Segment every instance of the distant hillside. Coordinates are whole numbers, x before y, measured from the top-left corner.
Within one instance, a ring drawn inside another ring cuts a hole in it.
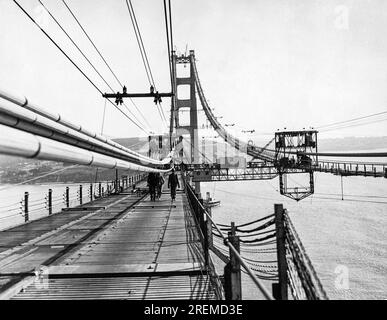
[[[381,137],[348,137],[344,138],[324,139],[319,139],[318,144],[319,151],[343,151],[358,150],[387,149],[387,136]]]
[[[71,165],[54,162],[20,158],[0,155],[0,183],[17,183],[35,178],[70,166]],[[319,151],[350,151],[380,149],[387,149],[387,136],[382,137],[353,137],[329,139],[319,139],[318,144]],[[92,167],[78,166],[79,167],[69,168],[55,174],[51,174],[35,181],[35,183],[50,182],[81,182],[97,180],[112,180],[115,176],[115,170],[99,169],[97,175],[96,168]],[[142,138],[132,137],[126,138],[113,139],[118,143],[124,146],[141,153],[146,154],[149,149],[147,136]],[[224,156],[225,146],[225,142],[221,143],[211,140],[207,140],[205,148],[200,147],[210,159],[215,159]],[[267,143],[256,141],[256,145],[263,146]],[[227,153],[230,155],[235,155],[232,151],[229,147]],[[268,148],[274,148],[272,143]],[[122,173],[127,174],[128,172]]]

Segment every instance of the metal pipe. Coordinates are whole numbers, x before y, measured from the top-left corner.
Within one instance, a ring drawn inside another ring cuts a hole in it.
[[[117,144],[114,146],[87,135],[74,129],[57,122],[16,105],[6,101],[1,101],[0,108],[0,123],[6,125],[18,128],[24,131],[74,145],[94,151],[102,152],[108,155],[120,155],[123,157],[129,157],[146,164],[163,165],[170,162],[170,155],[161,161],[149,158],[136,153],[131,150]]]
[[[23,111],[30,111],[34,114],[40,115],[40,116],[45,118],[70,129],[90,138],[95,139],[121,150],[131,154],[131,155],[144,160],[152,163],[161,165],[169,163],[171,160],[167,158],[171,156],[169,154],[166,159],[161,161],[149,158],[148,158],[113,141],[99,134],[95,133],[83,128],[79,125],[74,124],[66,119],[62,118],[60,114],[54,113],[49,112],[29,102],[27,98],[23,96],[19,95],[12,94],[0,89],[0,97],[10,102],[19,106],[25,110]]]
[[[38,136],[16,129],[4,125],[0,125],[0,153],[9,155],[48,160],[100,167],[111,169],[129,169],[148,172],[167,172],[170,170],[159,169],[143,166],[97,153],[46,138]]]

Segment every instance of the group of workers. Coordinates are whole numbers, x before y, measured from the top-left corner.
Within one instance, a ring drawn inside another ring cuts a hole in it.
[[[150,172],[148,176],[147,182],[151,199],[151,201],[156,201],[156,198],[160,199],[162,192],[162,188],[165,181],[163,176],[159,173]],[[173,201],[175,201],[176,193],[176,188],[179,187],[180,189],[180,185],[177,174],[176,174],[174,169],[173,168],[168,178],[168,188],[170,189],[172,202]]]

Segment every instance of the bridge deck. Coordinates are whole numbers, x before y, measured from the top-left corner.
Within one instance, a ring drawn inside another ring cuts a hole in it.
[[[209,299],[215,297],[210,281],[203,266],[203,253],[197,229],[186,198],[183,193],[177,193],[176,202],[171,203],[168,195],[164,194],[160,201],[150,202],[149,196],[140,198],[133,194],[122,194],[99,200],[74,210],[53,215],[0,233],[0,241],[2,245],[0,253],[0,298],[25,299]],[[35,273],[40,267],[41,274],[38,278]]]

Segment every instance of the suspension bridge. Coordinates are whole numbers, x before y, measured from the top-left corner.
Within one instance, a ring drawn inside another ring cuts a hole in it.
[[[49,191],[45,200],[46,217],[33,219],[34,205],[26,193],[19,214],[24,217],[24,223],[0,231],[0,299],[217,299],[242,300],[241,276],[244,272],[255,285],[262,299],[329,299],[285,208],[280,204],[273,204],[273,212],[257,220],[241,225],[222,225],[214,222],[210,208],[202,198],[200,182],[259,180],[268,180],[279,177],[279,193],[298,202],[314,193],[314,172],[320,172],[342,176],[355,176],[387,178],[387,164],[382,162],[345,160],[337,161],[328,158],[352,158],[371,159],[387,157],[385,152],[352,153],[318,152],[318,131],[314,129],[276,131],[268,142],[262,146],[243,141],[226,130],[229,125],[223,125],[208,104],[200,81],[194,50],[179,55],[174,51],[171,2],[164,0],[164,11],[170,78],[170,91],[160,92],[155,82],[131,0],[126,2],[150,88],[147,92],[132,92],[118,78],[67,2],[62,0],[81,30],[118,82],[121,91],[115,91],[94,66],[50,10],[39,0],[41,5],[108,86],[111,92],[103,92],[18,1],[14,3],[71,65],[75,67],[105,100],[134,125],[154,139],[144,125],[147,121],[133,99],[152,98],[162,123],[168,126],[169,132],[160,138],[146,156],[50,111],[50,106],[41,107],[20,93],[12,93],[5,89],[0,89],[0,153],[5,155],[116,170],[116,177],[103,189],[100,184],[95,190],[92,183],[87,193],[81,186],[73,202],[67,189],[62,199],[55,199]],[[198,112],[202,112],[216,134],[247,160],[233,163],[228,159],[222,162],[200,146]],[[174,203],[168,200],[150,201],[146,183],[147,174],[153,171],[167,176],[173,167],[178,171],[182,187]],[[288,178],[292,175],[307,175],[306,187],[290,185]],[[179,86],[189,86],[189,98],[179,99]],[[180,64],[190,69],[187,77],[179,77],[177,71]],[[166,100],[170,101],[170,118],[166,118],[162,105]],[[220,274],[214,264],[215,257],[224,263],[224,270]],[[137,173],[119,177],[118,170],[130,170]],[[182,123],[181,118],[184,113],[189,113],[189,124]],[[331,125],[350,125],[356,118]],[[63,203],[62,207],[54,213],[54,204]],[[125,103],[131,101],[131,108]]]

